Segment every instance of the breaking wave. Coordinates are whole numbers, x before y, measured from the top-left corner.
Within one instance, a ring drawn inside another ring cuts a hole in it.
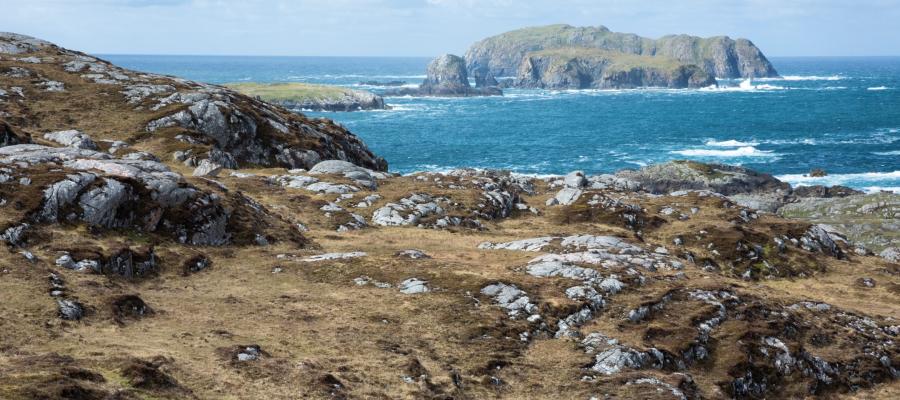
[[[671,153],[685,156],[704,157],[772,157],[776,155],[773,151],[760,150],[753,146],[744,146],[735,149],[725,150],[701,149],[689,149],[672,151]]]
[[[744,142],[736,140],[732,140],[718,141],[711,139],[705,143],[706,146],[719,147],[746,147],[751,146],[749,147],[755,146],[760,144],[757,142]]]
[[[819,185],[830,186],[841,185],[845,186],[869,189],[889,189],[896,189],[896,185],[900,182],[900,171],[894,171],[890,172],[875,172],[859,173],[837,174],[830,174],[823,177],[814,177],[804,174],[789,174],[776,176],[778,179],[789,183],[794,186],[804,186]]]

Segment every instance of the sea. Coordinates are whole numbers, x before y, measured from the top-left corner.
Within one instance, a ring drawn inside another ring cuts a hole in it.
[[[593,175],[679,159],[740,165],[771,174],[794,185],[844,185],[866,191],[900,191],[900,57],[776,57],[770,58],[782,78],[743,80],[720,80],[720,86],[700,89],[573,90],[535,90],[507,89],[502,97],[456,98],[386,97],[390,110],[336,113],[304,111],[307,115],[332,118],[365,140],[371,150],[388,160],[390,171],[406,173],[468,167],[505,170],[534,175],[563,174],[577,169]],[[127,68],[218,84],[233,82],[302,82],[332,84],[383,93],[386,87],[362,83],[398,81],[410,86],[422,82],[429,58],[103,55],[99,56]],[[813,168],[827,171],[826,177],[808,177]]]

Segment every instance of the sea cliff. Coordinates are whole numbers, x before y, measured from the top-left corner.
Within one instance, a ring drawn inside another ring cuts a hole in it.
[[[686,35],[669,35],[655,40],[633,34],[612,32],[607,27],[576,27],[568,25],[552,25],[519,29],[484,39],[472,45],[465,54],[468,70],[477,82],[490,76],[497,77],[515,76],[523,59],[528,54],[536,51],[569,48],[580,48],[597,49],[634,55],[666,57],[687,65],[696,65],[715,78],[776,77],[778,73],[761,51],[751,41],[744,39],[732,39],[724,36],[705,38]]]

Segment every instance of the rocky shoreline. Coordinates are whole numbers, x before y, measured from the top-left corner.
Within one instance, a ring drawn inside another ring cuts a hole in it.
[[[769,175],[734,166],[678,161],[598,176],[577,172],[537,179],[508,172],[463,169],[398,176],[354,134],[328,119],[313,119],[222,87],[131,71],[35,38],[5,33],[0,38],[0,172],[0,332],[0,398],[28,399],[341,398],[589,398],[657,399],[853,397],[893,398],[900,373],[899,238],[900,194],[859,194],[844,188],[793,188]],[[472,90],[459,59],[447,56],[430,69],[426,92]]]

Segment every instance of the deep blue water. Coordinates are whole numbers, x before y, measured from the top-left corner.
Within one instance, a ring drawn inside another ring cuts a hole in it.
[[[900,192],[900,57],[871,58],[772,58],[783,79],[719,82],[727,88],[695,90],[553,91],[529,90],[507,90],[505,97],[452,99],[444,98],[387,98],[394,110],[350,113],[308,113],[335,119],[363,138],[374,152],[387,158],[392,171],[402,172],[459,167],[504,168],[531,174],[558,174],[577,169],[592,173],[608,172],[673,159],[690,159],[739,164],[777,175],[793,184],[841,184],[872,190],[888,187]],[[102,56],[124,67],[214,83],[245,81],[296,81],[347,85],[380,92],[379,88],[359,87],[357,82],[402,80],[414,85],[422,81],[427,58],[123,56]],[[830,176],[812,180],[801,175],[814,168],[824,168]]]

